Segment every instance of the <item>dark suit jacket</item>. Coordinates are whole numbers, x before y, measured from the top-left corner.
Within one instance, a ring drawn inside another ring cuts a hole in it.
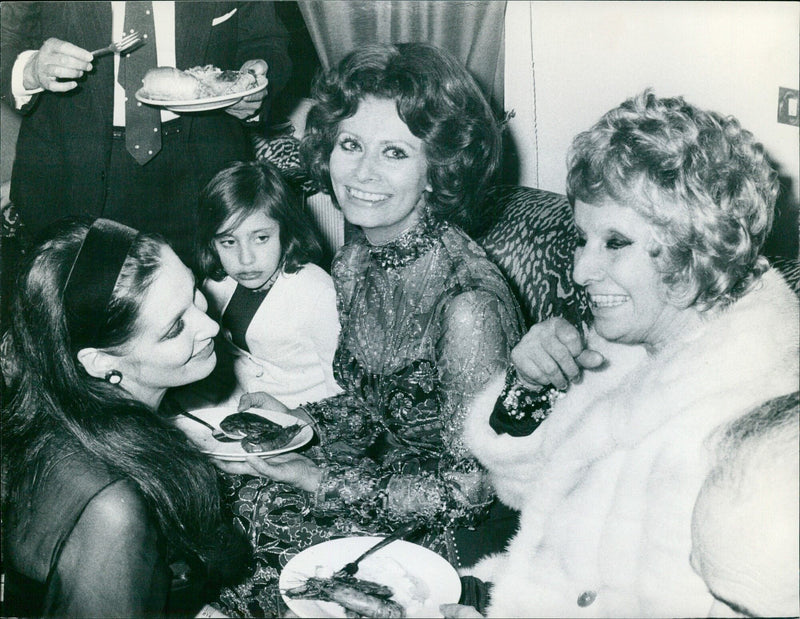
[[[34,231],[55,219],[68,214],[99,215],[103,208],[112,137],[113,101],[113,57],[107,56],[96,59],[93,71],[82,78],[77,88],[65,94],[46,92],[36,95],[24,109],[12,179],[11,198],[20,211],[27,226]],[[273,97],[287,81],[291,68],[288,52],[288,34],[276,15],[272,2],[211,2],[177,1],[175,5],[176,37],[176,65],[180,68],[211,64],[224,69],[238,69],[245,60],[262,57],[268,64],[269,91]],[[27,49],[38,49],[46,38],[53,37],[68,41],[89,50],[105,47],[111,40],[112,16],[110,2],[2,2],[0,49],[2,98],[14,106],[11,90],[11,69],[18,54]],[[196,159],[200,185],[228,161],[251,157],[251,149],[242,122],[221,110],[211,112],[182,115],[182,139],[187,140]],[[213,27],[212,20],[235,10],[235,14]]]

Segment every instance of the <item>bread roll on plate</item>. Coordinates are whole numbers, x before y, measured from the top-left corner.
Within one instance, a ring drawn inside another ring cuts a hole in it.
[[[173,67],[158,67],[148,71],[143,78],[143,93],[148,99],[161,100],[184,101],[197,99],[203,96],[203,85],[197,78],[190,74]]]

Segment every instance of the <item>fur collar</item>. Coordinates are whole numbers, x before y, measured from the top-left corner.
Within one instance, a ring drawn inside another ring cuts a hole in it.
[[[769,270],[749,293],[727,308],[705,317],[703,327],[655,356],[649,357],[643,347],[611,343],[590,332],[589,345],[603,354],[608,362],[599,370],[585,372],[581,383],[573,386],[565,397],[557,402],[549,418],[531,436],[518,438],[495,434],[488,424],[490,414],[503,385],[503,376],[496,376],[472,402],[465,426],[465,439],[471,450],[491,470],[503,471],[501,477],[514,476],[523,481],[536,475],[535,466],[546,463],[558,446],[548,439],[555,435],[565,435],[567,424],[582,425],[593,422],[584,415],[571,415],[570,411],[596,409],[618,411],[617,423],[609,428],[603,418],[596,431],[620,433],[614,440],[636,441],[679,411],[693,408],[707,401],[713,410],[712,421],[718,423],[725,417],[741,413],[769,398],[796,390],[798,383],[800,324],[797,298],[777,272]],[[518,501],[509,496],[509,505],[518,508]]]

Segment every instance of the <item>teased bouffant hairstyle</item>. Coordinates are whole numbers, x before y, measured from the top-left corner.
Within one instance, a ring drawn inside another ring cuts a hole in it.
[[[12,399],[2,409],[4,493],[2,502],[25,506],[32,483],[50,473],[64,454],[78,449],[119,477],[132,481],[144,498],[165,540],[175,552],[191,554],[203,559],[213,578],[232,581],[239,577],[249,555],[246,540],[238,537],[223,518],[216,470],[178,428],[115,385],[89,375],[77,359],[78,346],[70,335],[63,295],[73,265],[92,224],[83,220],[63,220],[50,227],[44,239],[26,255],[16,283],[11,325]],[[140,332],[142,300],[162,267],[163,252],[169,247],[161,236],[139,233],[133,243],[118,276],[105,317],[87,346],[120,351]],[[236,558],[229,563],[226,553]]]
[[[733,118],[697,108],[680,98],[658,98],[648,89],[605,114],[593,127],[575,137],[568,156],[567,195],[573,206],[576,200],[589,204],[599,204],[607,200],[630,206],[652,224],[660,247],[655,249],[655,258],[676,301],[686,306],[694,305],[702,310],[729,303],[742,295],[767,268],[769,263],[759,253],[772,224],[778,185],[777,175],[769,163],[761,144]]]
[[[463,65],[439,48],[424,43],[405,43],[393,45],[368,45],[351,52],[333,69],[316,77],[312,89],[315,104],[308,113],[301,153],[308,172],[324,190],[334,196],[330,180],[329,162],[341,121],[354,115],[361,101],[368,96],[396,101],[398,116],[404,121],[413,135],[423,141],[428,165],[428,180],[433,190],[427,195],[427,204],[434,215],[463,227],[467,232],[478,233],[488,224],[486,214],[480,211],[481,201],[499,166],[501,146],[500,126],[479,86]]]
[[[235,162],[218,172],[209,182],[203,190],[200,197],[195,242],[197,267],[201,275],[220,282],[226,275],[214,245],[214,239],[220,232],[220,228],[231,218],[234,228],[250,215],[262,211],[278,223],[282,255],[282,268],[287,273],[294,273],[310,262],[327,269],[326,257],[315,222],[304,209],[299,197],[288,184],[276,166],[266,161]]]

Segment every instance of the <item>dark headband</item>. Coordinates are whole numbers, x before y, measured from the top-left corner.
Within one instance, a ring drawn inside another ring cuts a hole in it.
[[[65,284],[64,293],[64,305],[68,331],[73,350],[77,350],[93,345],[101,328],[106,324],[108,306],[122,267],[138,234],[136,230],[108,219],[97,219],[90,228],[77,254]]]

